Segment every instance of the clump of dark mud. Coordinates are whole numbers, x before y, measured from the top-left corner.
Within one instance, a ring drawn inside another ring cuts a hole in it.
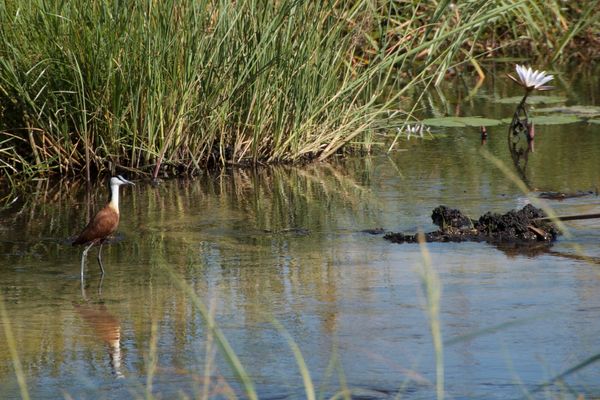
[[[445,206],[441,205],[434,209],[431,216],[433,223],[443,229],[450,227],[457,228],[469,227],[473,227],[473,222],[470,218],[466,216],[459,210],[455,209],[451,209]]]
[[[520,210],[512,210],[504,214],[490,213],[483,214],[478,220],[473,220],[457,209],[451,209],[445,206],[439,206],[432,211],[432,222],[439,226],[439,230],[423,234],[426,242],[443,242],[484,241],[495,243],[529,243],[542,242],[551,243],[561,233],[553,223],[538,220],[546,216],[543,210],[527,205]],[[418,242],[418,234],[392,233],[385,234],[384,238],[395,243],[413,243]]]

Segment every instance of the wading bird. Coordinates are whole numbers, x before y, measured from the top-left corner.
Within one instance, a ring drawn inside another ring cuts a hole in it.
[[[99,243],[100,245],[97,259],[103,276],[104,270],[101,258],[102,245],[106,240],[117,228],[119,221],[119,187],[124,184],[129,184],[134,185],[134,183],[129,181],[119,175],[111,178],[110,183],[111,196],[108,204],[96,214],[92,220],[88,224],[74,241],[72,245],[85,245],[87,246],[83,252],[81,262],[81,278],[83,281],[84,269],[84,265],[87,254],[91,247]]]

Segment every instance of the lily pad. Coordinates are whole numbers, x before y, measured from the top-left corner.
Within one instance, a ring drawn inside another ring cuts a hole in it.
[[[443,117],[439,118],[430,118],[422,120],[423,124],[428,126],[447,127],[465,127],[466,125],[465,124],[455,120],[453,118],[449,117]]]
[[[575,116],[571,115],[549,115],[547,116],[538,116],[530,118],[535,125],[553,125],[566,124],[578,122],[581,122],[582,120]],[[511,118],[504,118],[502,121],[510,124],[512,120]]]
[[[561,103],[566,101],[567,99],[566,97],[556,96],[548,96],[534,95],[527,97],[526,104],[532,105],[533,104],[546,104]],[[518,104],[522,100],[523,96],[514,96],[512,97],[503,98],[499,99],[495,99],[497,103],[506,104]]]
[[[425,119],[421,121],[424,125],[430,126],[443,127],[463,127],[472,126],[476,127],[481,126],[493,126],[498,125],[502,123],[502,121],[497,119],[484,118],[480,117],[442,117],[438,118],[433,118]]]
[[[570,115],[549,115],[547,116],[537,116],[532,118],[533,123],[536,125],[545,125],[566,124],[573,123],[582,121],[578,117]]]
[[[553,112],[574,115],[582,117],[594,117],[600,115],[600,106],[594,106],[576,105],[574,106],[560,106],[541,108],[536,109],[536,112]]]

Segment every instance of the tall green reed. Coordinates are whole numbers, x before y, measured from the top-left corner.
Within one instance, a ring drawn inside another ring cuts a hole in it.
[[[82,1],[49,4],[34,0],[25,3],[6,0],[1,5],[4,25],[14,28],[1,33],[2,112],[12,118],[2,126],[14,139],[7,143],[9,166],[33,175],[39,173],[35,167],[67,174],[86,170],[95,173],[119,164],[141,169],[151,168],[155,176],[163,162],[173,162],[192,168],[211,162],[274,161],[299,157],[316,151],[310,129],[339,112],[342,97],[330,104],[328,110],[321,109],[339,87],[339,76],[344,67],[348,39],[343,20],[332,3],[284,1],[280,3],[245,1],[236,3],[204,1],[182,4],[173,1],[124,3],[108,1],[97,2],[90,6]],[[24,161],[18,156],[30,154]]]
[[[423,261],[421,269],[419,272],[426,302],[426,309],[429,320],[429,326],[432,337],[433,346],[435,354],[436,378],[436,399],[443,400],[445,396],[444,382],[445,380],[444,370],[443,341],[441,330],[440,305],[441,293],[441,284],[439,276],[432,266],[431,258],[425,240],[424,234],[420,231],[419,236],[419,244]]]
[[[199,312],[207,326],[207,330],[209,331],[211,336],[216,342],[223,356],[242,385],[245,394],[248,399],[258,399],[254,384],[220,328],[217,325],[214,316],[194,291],[194,289],[178,275],[171,271],[167,271],[178,288],[188,296],[194,306]]]
[[[0,321],[3,327],[4,334],[11,357],[22,399],[27,400],[30,398],[25,375],[23,368],[18,355],[17,344],[11,326],[10,320],[5,305],[4,300],[0,295]]]
[[[333,154],[353,148],[371,148],[373,131],[386,125],[389,108],[396,112],[397,97],[428,82],[440,83],[448,69],[466,61],[477,67],[477,58],[489,51],[481,44],[503,27],[511,27],[508,18],[528,3],[514,0],[501,2],[378,3],[371,0],[314,2],[301,0],[263,1],[202,0],[182,3],[173,0],[126,3],[114,0],[57,2],[38,0],[0,0],[0,24],[11,29],[0,30],[0,94],[1,170],[6,174],[20,174],[31,177],[50,174],[93,176],[122,166],[155,176],[166,172],[195,172],[208,165],[274,163],[328,158]],[[564,49],[568,40],[594,23],[586,21],[573,26],[559,47]],[[389,88],[394,81],[400,89],[390,95]]]

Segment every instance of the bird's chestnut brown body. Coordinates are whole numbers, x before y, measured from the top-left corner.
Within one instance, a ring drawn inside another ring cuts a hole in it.
[[[118,211],[110,203],[98,212],[74,241],[72,245],[78,245],[92,243],[92,242],[97,243],[104,240],[113,233],[115,232],[118,226],[120,216]]]

